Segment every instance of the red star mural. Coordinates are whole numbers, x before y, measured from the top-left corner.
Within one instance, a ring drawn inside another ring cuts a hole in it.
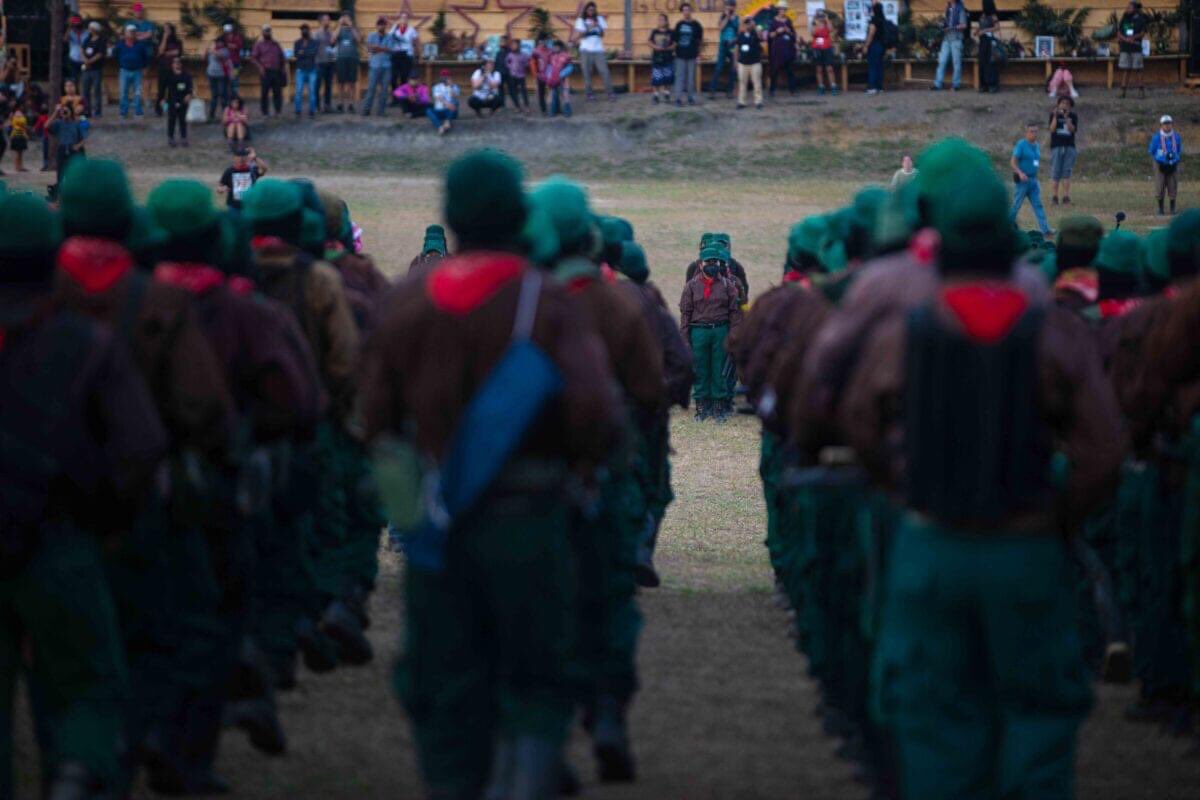
[[[554,18],[562,22],[565,26],[568,32],[568,38],[571,32],[573,32],[576,19],[582,15],[583,9],[588,0],[580,0],[575,13],[571,15],[555,14]]]
[[[477,40],[481,27],[468,12],[482,12],[488,9],[493,0],[481,0],[481,4],[477,6],[450,3],[448,6],[448,10],[461,16],[473,29],[473,37]],[[503,0],[495,0],[497,8],[502,11],[521,11],[506,24],[505,33],[511,38],[513,26],[526,17],[533,9],[535,5],[517,2],[513,3],[507,3]]]
[[[423,24],[432,18],[432,15],[419,15],[415,14],[411,6],[411,0],[405,0],[396,15],[390,18],[395,21],[401,13],[407,13],[411,24],[415,29],[420,30]]]

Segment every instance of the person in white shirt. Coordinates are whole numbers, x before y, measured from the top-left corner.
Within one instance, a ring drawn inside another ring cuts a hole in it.
[[[392,53],[392,88],[394,94],[396,87],[407,84],[408,78],[417,62],[419,51],[419,31],[409,23],[409,14],[402,10],[396,18],[396,22],[390,30],[397,47]]]
[[[502,82],[500,74],[495,68],[495,59],[490,57],[484,60],[484,64],[472,74],[472,94],[468,101],[468,105],[476,112],[477,116],[482,116],[481,111],[486,108],[493,114],[502,104],[501,90]]]
[[[432,89],[432,106],[425,111],[427,116],[441,135],[448,133],[451,129],[451,123],[458,115],[460,93],[459,87],[452,82],[450,72],[444,68],[440,74],[440,80]]]
[[[572,41],[578,45],[585,91],[588,100],[594,99],[591,82],[593,70],[599,74],[604,84],[605,90],[610,100],[614,99],[614,95],[607,60],[604,37],[608,27],[605,17],[598,15],[596,2],[587,2],[580,17],[575,20]]]

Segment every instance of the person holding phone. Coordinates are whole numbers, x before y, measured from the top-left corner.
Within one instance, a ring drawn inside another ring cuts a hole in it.
[[[60,183],[69,161],[74,158],[85,156],[84,144],[86,137],[86,131],[75,117],[73,109],[68,105],[59,105],[55,111],[53,119],[47,129],[50,135],[55,137],[57,143],[56,148],[57,181]]]
[[[1077,155],[1076,142],[1076,135],[1078,128],[1078,117],[1073,110],[1074,100],[1068,96],[1059,99],[1055,108],[1050,115],[1049,122],[1051,133],[1052,178],[1053,186],[1052,205],[1058,205],[1060,181],[1063,186],[1063,204],[1070,204],[1070,183]]]
[[[586,97],[589,101],[594,99],[591,80],[593,70],[600,75],[609,99],[614,99],[614,95],[605,51],[604,38],[608,28],[607,20],[599,14],[595,2],[588,2],[575,22],[572,40],[578,47]]]
[[[1155,188],[1159,215],[1164,215],[1164,197],[1169,196],[1171,216],[1176,213],[1176,202],[1178,186],[1178,167],[1182,157],[1183,149],[1181,135],[1174,129],[1173,118],[1169,115],[1163,115],[1160,119],[1160,130],[1151,137],[1148,151],[1155,165]]]

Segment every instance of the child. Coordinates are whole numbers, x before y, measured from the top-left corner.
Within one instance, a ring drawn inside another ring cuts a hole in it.
[[[224,113],[223,122],[226,137],[229,142],[231,151],[236,151],[248,137],[248,116],[244,106],[244,101],[236,94],[231,100]]]
[[[8,122],[10,130],[10,139],[9,144],[14,156],[14,166],[16,172],[28,172],[23,163],[24,152],[28,149],[29,127],[29,121],[26,111],[26,104],[22,102],[17,104]]]
[[[41,171],[45,172],[50,170],[50,152],[51,138],[46,128],[50,121],[47,107],[44,103],[39,106],[36,115],[36,119],[33,126],[32,131],[42,141],[42,164]]]
[[[1073,84],[1073,76],[1070,70],[1064,64],[1060,63],[1056,67],[1047,85],[1048,96],[1053,99],[1068,97],[1078,99],[1079,95]]]
[[[553,51],[549,40],[542,39],[534,48],[531,60],[531,70],[537,82],[537,90],[540,109],[544,116],[548,114],[548,110],[546,98],[547,88],[545,77],[548,63]]]
[[[531,112],[526,79],[529,69],[532,56],[523,52],[519,41],[514,39],[510,42],[509,51],[505,57],[508,73],[506,82],[509,95],[513,102],[514,108],[526,114]],[[524,104],[522,109],[522,100]]]
[[[552,46],[552,51],[545,68],[544,79],[551,95],[550,116],[555,116],[561,111],[564,117],[569,118],[572,114],[570,102],[569,76],[574,71],[570,53],[561,40],[555,40]]]

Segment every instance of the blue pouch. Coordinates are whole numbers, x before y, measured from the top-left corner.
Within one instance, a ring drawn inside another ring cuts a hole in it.
[[[425,519],[406,539],[405,551],[411,566],[430,572],[440,572],[444,568],[446,544],[453,524],[475,506],[493,483],[544,409],[563,389],[562,376],[557,365],[530,339],[543,277],[541,273],[531,270],[524,275],[510,346],[468,404],[451,441],[447,456],[440,468],[426,475],[424,489]]]

